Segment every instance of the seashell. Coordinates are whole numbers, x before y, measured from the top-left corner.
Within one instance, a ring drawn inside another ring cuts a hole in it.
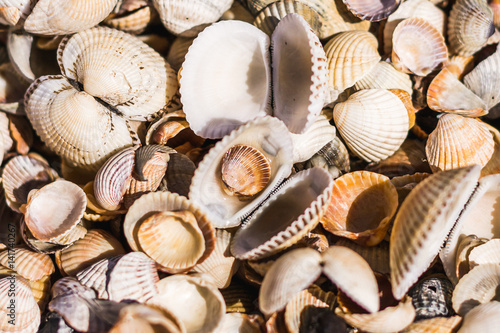
[[[368,247],[357,244],[352,241],[345,238],[341,238],[334,244],[337,246],[341,246],[349,248],[357,253],[367,261],[373,271],[386,275],[390,275],[389,258],[389,243],[384,241],[383,241],[375,246]]]
[[[224,298],[227,313],[250,313],[256,310],[255,304],[253,303],[257,296],[254,291],[236,280],[235,280],[226,288],[220,290]]]
[[[241,3],[237,1],[232,3],[231,7],[226,11],[222,14],[221,20],[238,20],[243,21],[248,23],[252,23],[254,21],[254,17],[249,11],[247,8],[246,4]]]
[[[415,121],[416,117],[415,114],[418,110],[414,108],[412,100],[412,96],[407,92],[401,89],[387,89],[391,92],[397,96],[403,103],[404,104],[408,114],[409,120],[409,129],[410,129],[415,125]]]
[[[396,28],[393,33],[392,40],[393,45],[392,54],[392,61],[394,66],[399,70],[408,73],[425,76],[440,66],[447,61],[448,55],[447,49],[444,38],[440,32],[429,22],[420,18],[411,18],[402,21]],[[407,42],[410,40],[414,41],[411,43]]]
[[[471,249],[468,259],[469,263],[471,269],[479,265],[486,264],[496,264],[500,263],[500,258],[498,249],[500,245],[500,239],[492,239],[484,243],[477,246]]]
[[[40,279],[41,280],[33,281],[28,280],[32,293],[42,313],[45,311],[45,308],[49,301],[50,297],[51,279],[51,275],[47,275]]]
[[[388,17],[385,25],[383,28],[383,49],[385,54],[390,54],[392,49],[392,43],[393,33],[398,24],[402,21],[409,18],[420,18],[424,19],[430,23],[444,36],[446,24],[445,25],[446,15],[443,10],[434,5],[430,0],[407,0],[402,2],[395,12]]]
[[[384,61],[380,61],[365,75],[354,84],[354,90],[359,91],[365,89],[402,89],[411,95],[413,92],[412,83],[408,74],[399,71],[390,63]]]
[[[303,162],[309,159],[328,143],[335,139],[336,130],[323,115],[320,115],[310,127],[302,134],[291,134],[293,145],[293,159],[294,163]]]
[[[412,305],[410,297],[404,297],[398,305],[388,307],[378,312],[369,314],[345,313],[339,308],[335,308],[335,313],[346,321],[351,326],[361,329],[362,331],[374,333],[398,332],[411,324],[415,316],[415,310]]]
[[[78,81],[85,92],[103,101],[118,114],[133,120],[150,120],[164,107],[167,101],[167,90],[175,79],[166,74],[172,69],[157,52],[133,36],[117,30],[101,27],[97,27],[73,35],[62,40],[58,49],[58,62],[62,72],[68,79]],[[175,91],[178,85],[175,81]]]
[[[76,275],[76,273],[89,266],[105,258],[107,258],[121,254],[125,254],[125,251],[119,241],[106,231],[99,229],[93,229],[88,232],[85,237],[77,241],[68,248],[58,252],[56,252],[56,262],[61,272],[66,275]]]
[[[7,36],[7,41],[9,56],[12,66],[15,70],[18,79],[20,78],[29,83],[33,82],[35,80],[36,76],[33,71],[31,63],[33,40],[34,36],[22,31],[18,31],[11,29]]]
[[[60,179],[41,188],[42,189],[31,191],[25,210],[25,221],[27,226],[35,238],[44,241],[57,241],[69,235],[80,221],[86,206],[86,196],[82,189],[73,183]],[[64,192],[64,196],[60,195]]]
[[[316,167],[320,167],[328,171],[333,179],[337,178],[344,173],[349,172],[350,166],[349,154],[345,146],[336,135],[335,139],[329,142],[323,147],[312,157],[306,162],[305,167],[308,168]]]
[[[232,1],[228,0],[214,0],[208,1],[192,0],[188,1],[170,0],[154,0],[153,3],[160,16],[162,23],[169,32],[182,37],[194,37],[207,26],[216,21],[221,17],[223,13],[231,7]]]
[[[10,132],[8,137],[4,136],[3,139],[4,143],[4,149],[10,148],[8,149],[14,148],[18,153],[23,155],[27,155],[33,144],[33,131],[31,126],[29,122],[26,117],[21,117],[14,115],[7,116],[9,121],[8,126],[9,132]],[[12,143],[12,146],[8,146]]]
[[[140,1],[134,0],[129,0],[127,1],[123,1],[120,5],[115,7],[114,11],[104,19],[103,23],[113,28],[133,34],[139,34],[143,32],[151,21],[155,17],[155,13],[151,6],[147,1],[141,0]]]
[[[292,142],[288,131],[282,122],[275,118],[269,117],[264,117],[248,123],[240,127],[215,145],[204,158],[196,170],[191,183],[189,198],[204,212],[215,227],[224,228],[236,226],[258,206],[291,172],[292,160]],[[240,201],[238,197],[228,195],[224,190],[220,177],[220,163],[227,150],[231,147],[240,144],[248,145],[259,150],[269,162],[271,167],[271,178],[266,187],[255,196],[252,200]]]
[[[391,14],[396,11],[402,0],[380,1],[376,1],[376,2],[364,0],[343,0],[344,3],[351,12],[356,16],[363,20],[367,20],[372,22],[379,21],[387,18]]]
[[[249,259],[258,259],[269,256],[294,244],[318,224],[326,206],[331,193],[332,180],[329,174],[322,169],[312,168],[296,174],[274,191],[272,195],[251,217],[236,233],[231,245],[231,251],[236,258],[244,260]],[[280,215],[280,219],[275,218]]]
[[[33,296],[28,282],[20,276],[16,275],[10,275],[0,279],[0,295],[3,295],[0,299],[0,305],[1,309],[0,314],[3,318],[0,323],[0,330],[7,332],[36,332],[40,323],[40,310]],[[14,311],[11,312],[11,304],[14,304]],[[12,290],[14,290],[15,295],[12,295]],[[8,314],[14,314],[13,318]]]
[[[483,167],[482,172],[482,176],[493,174],[500,172],[500,132],[494,127],[490,125],[485,123],[486,126],[490,132],[493,136],[494,144],[494,151],[492,157],[487,164]]]
[[[126,121],[111,113],[91,96],[84,92],[79,92],[70,85],[66,79],[61,76],[45,76],[35,80],[28,90],[25,96],[25,105],[27,115],[36,132],[47,145],[53,151],[74,164],[85,167],[96,171],[113,153],[122,148],[132,145],[132,141]],[[59,94],[52,94],[57,90]]]
[[[454,4],[449,15],[448,26],[448,39],[450,46],[450,50],[453,54],[457,54],[463,56],[469,56],[473,54],[484,46],[490,36],[494,34],[493,15],[491,10],[488,6],[485,0],[476,1],[472,0],[457,0]]]
[[[96,292],[92,289],[88,287],[81,284],[76,278],[72,277],[63,277],[55,282],[51,290],[51,296],[53,299],[60,295],[71,294],[75,294],[84,298],[88,299],[92,299],[96,298]]]
[[[330,39],[324,47],[327,59],[329,71],[329,88],[342,91],[351,86],[370,72],[379,62],[381,58],[378,52],[378,43],[375,37],[371,33],[363,31],[347,31],[339,34]]]
[[[446,317],[453,313],[452,303],[451,301],[454,285],[445,276],[441,276],[431,276],[420,281],[411,288],[408,294],[412,299],[413,305],[416,311],[416,320],[426,319],[441,316]]]
[[[189,48],[192,44],[195,38],[185,37],[177,37],[172,43],[170,47],[166,58],[167,62],[171,65],[174,70],[179,71],[183,64],[185,59],[185,55],[187,54]]]
[[[55,170],[51,169],[47,162],[28,155],[29,156],[17,156],[11,159],[5,166],[2,173],[3,182],[2,184],[5,191],[5,195],[7,202],[12,209],[19,211],[19,207],[23,204],[26,204],[28,200],[28,193],[33,189],[38,189],[55,180],[58,176]]]
[[[145,304],[153,305],[166,310],[178,318],[187,332],[215,332],[217,327],[222,321],[226,308],[222,295],[213,284],[207,282],[199,277],[183,275],[175,275],[160,280],[157,284],[160,293]],[[177,302],[180,299],[185,299],[182,303]],[[197,313],[197,316],[193,316],[192,313]]]
[[[336,105],[333,112],[334,119],[337,129],[351,151],[366,161],[378,161],[392,155],[401,145],[406,137],[409,126],[409,120],[405,106],[398,97],[388,91],[380,89],[369,89],[354,93],[347,101]]]
[[[177,111],[166,113],[159,119],[151,124],[148,129],[146,135],[146,143],[149,145],[153,144],[166,145],[174,148],[179,152],[179,146],[181,146],[188,142],[194,147],[201,147],[206,139],[196,136],[189,126],[189,124],[186,120],[186,116],[182,110],[177,110]]]
[[[32,1],[5,0],[4,0],[0,1],[0,24],[11,26],[15,26],[25,20],[31,11],[33,6],[34,5]]]
[[[196,265],[193,270],[199,273],[204,273],[211,277],[214,283],[219,289],[223,289],[229,286],[232,277],[236,272],[239,267],[239,263],[234,256],[231,255],[230,250],[230,242],[233,234],[228,231],[223,229],[216,229],[215,233],[216,237],[214,251],[201,263]]]
[[[304,2],[288,0],[279,0],[271,3],[262,10],[260,12],[253,21],[254,25],[270,36],[271,36],[277,25],[284,17],[290,13],[296,13],[302,16],[317,35],[318,31],[323,24],[326,24],[314,9]]]
[[[453,114],[444,114],[439,120],[437,127],[429,136],[426,146],[426,153],[429,164],[433,172],[452,169],[477,164],[485,166],[492,156],[494,149],[494,143],[492,135],[484,124],[475,119]]]
[[[452,300],[453,304],[453,308],[457,314],[464,316],[472,309],[480,304],[486,303],[496,299],[496,290],[500,282],[500,266],[497,264],[483,264],[475,267],[462,277],[455,287]]]
[[[103,20],[113,9],[118,0],[101,0],[81,2],[75,1],[64,2],[55,4],[49,0],[39,0],[36,4],[24,23],[24,29],[31,34],[52,35],[63,35],[78,32],[93,27]]]
[[[497,328],[499,324],[499,320],[500,302],[492,301],[487,303],[481,304],[477,306],[466,314],[463,319],[462,324],[458,332],[459,333],[467,333],[478,332],[493,333]]]
[[[485,243],[486,239],[478,237],[474,235],[465,236],[460,234],[459,239],[455,253],[455,265],[456,269],[455,271],[456,275],[452,275],[451,278],[456,284],[471,268],[469,262],[469,256],[473,248]]]
[[[166,188],[164,189],[160,186],[162,189],[188,197],[189,189],[191,184],[191,180],[194,175],[196,168],[195,164],[185,155],[177,153],[179,154],[171,154],[170,159],[168,163],[167,170],[164,179],[166,182]]]
[[[126,215],[123,227],[125,236],[131,248],[136,251],[142,250],[157,262],[159,269],[169,272],[178,272],[187,271],[195,265],[204,261],[214,249],[214,230],[207,217],[189,200],[174,193],[164,192],[155,192],[144,195],[131,206]]]
[[[455,223],[465,203],[469,198],[477,183],[481,167],[475,165],[467,167],[445,171],[429,176],[418,184],[409,194],[399,209],[396,215],[391,235],[390,250],[391,281],[393,294],[396,299],[401,299],[410,287],[417,281],[419,276],[427,269],[439,251],[440,247]]]
[[[218,328],[222,332],[236,332],[255,333],[259,333],[263,332],[264,321],[262,317],[258,314],[250,315],[239,313],[227,313],[223,316],[222,325]]]
[[[396,212],[398,204],[397,196],[397,192],[387,176],[365,171],[356,171],[345,175],[335,180],[328,206],[321,220],[321,222],[324,228],[335,235],[348,238],[361,245],[370,246],[376,245],[382,241],[387,231],[392,217]]]
[[[284,317],[287,329],[292,333],[297,333],[307,329],[307,324],[311,319],[310,317],[318,316],[318,312],[329,311],[333,312],[336,301],[336,296],[331,292],[325,292],[316,285],[312,285],[312,286],[295,295],[286,305]]]
[[[419,321],[414,322],[405,329],[400,333],[450,333],[455,332],[461,323],[462,319],[460,316],[453,316],[451,317],[436,317],[428,319],[424,319]]]
[[[50,257],[46,254],[33,252],[24,248],[9,248],[1,252],[0,253],[0,264],[15,271],[24,278],[31,281],[36,281],[55,272],[55,268]]]
[[[71,327],[67,325],[62,316],[57,313],[52,312],[44,316],[44,320],[38,332],[43,333],[49,333],[53,332],[64,333],[72,333],[75,331]]]
[[[182,325],[176,317],[163,309],[155,308],[139,304],[131,304],[124,307],[120,310],[118,319],[111,329],[107,332],[114,333],[123,333],[132,331],[139,332],[161,331],[173,333],[178,333],[185,332],[181,329]]]
[[[23,101],[24,94],[30,83],[20,77],[12,63],[8,62],[0,65],[0,110],[9,113],[18,114],[21,107],[18,103]],[[12,141],[10,135],[2,137],[7,141],[4,148],[6,151],[11,149]],[[1,117],[8,118],[5,114]]]

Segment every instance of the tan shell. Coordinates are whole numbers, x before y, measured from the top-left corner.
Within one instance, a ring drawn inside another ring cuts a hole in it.
[[[436,317],[434,318],[421,320],[413,323],[406,328],[402,333],[451,333],[455,332],[461,323],[462,318],[456,315],[451,317]]]
[[[218,329],[222,332],[233,332],[256,333],[262,333],[264,325],[264,320],[261,315],[257,314],[248,315],[241,313],[226,313],[223,318],[221,327],[220,325]]]
[[[6,25],[14,26],[20,23],[20,19],[24,20],[28,15],[30,13],[34,3],[33,1],[5,0],[0,1],[0,23]]]
[[[462,277],[470,271],[471,267],[469,260],[470,252],[476,247],[484,243],[487,240],[473,235],[466,236],[462,235],[459,238],[458,244],[455,253],[455,265],[456,269],[455,271],[456,275],[449,279],[456,284]]]
[[[36,4],[32,11],[24,23],[24,29],[28,32],[33,34],[52,35],[62,35],[69,34],[91,28],[103,20],[112,10],[117,2],[117,0],[95,0],[79,1],[75,0],[59,2],[57,4],[50,0],[39,0]]]
[[[341,238],[334,244],[337,246],[341,246],[349,248],[357,253],[366,260],[374,272],[377,272],[383,274],[388,275],[390,274],[389,257],[389,242],[384,241],[375,246],[368,247],[357,244],[352,241],[345,238]]]
[[[426,153],[429,164],[434,172],[453,169],[467,166],[475,164],[479,164],[482,168],[488,163],[494,151],[494,143],[492,135],[486,126],[481,122],[476,119],[464,117],[453,114],[445,114],[440,118],[437,126],[434,131],[430,134],[426,146]]]
[[[152,19],[156,16],[151,4],[150,6],[147,1],[128,0],[130,1],[123,1],[119,9],[117,11],[116,6],[114,11],[104,19],[103,23],[113,28],[134,34],[140,34],[144,31]]]
[[[36,281],[32,281],[28,280],[33,296],[39,307],[41,312],[43,313],[48,302],[49,302],[50,296],[51,281],[51,277],[52,276],[48,275]]]
[[[339,34],[330,39],[324,47],[326,54],[329,70],[329,88],[342,91],[351,86],[370,72],[379,62],[381,58],[378,52],[378,43],[375,37],[371,33],[363,31],[348,31]]]
[[[479,305],[466,314],[463,319],[462,325],[457,333],[472,333],[476,332],[493,333],[496,331],[500,324],[499,318],[500,308],[500,302],[496,301],[492,301],[487,303]]]
[[[390,249],[391,281],[393,294],[396,299],[401,299],[408,290],[418,279],[421,274],[427,269],[438,253],[440,247],[452,228],[465,204],[476,186],[480,171],[480,167],[478,165],[446,171],[431,175],[422,181],[411,191],[402,204],[396,216],[391,236]]]
[[[476,246],[470,251],[469,258],[469,265],[471,269],[476,266],[479,265],[492,263],[493,264],[500,264],[500,255],[498,250],[500,246],[500,239],[492,239],[481,245]]]
[[[33,281],[39,280],[46,276],[50,275],[55,272],[55,268],[50,257],[46,254],[34,252],[24,248],[10,248],[0,253],[0,264],[15,271],[25,279]]]
[[[369,72],[354,84],[354,89],[357,91],[365,89],[402,89],[411,95],[413,92],[412,83],[408,74],[399,71],[390,63],[384,61],[380,61]]]
[[[392,217],[396,212],[398,205],[398,196],[395,188],[390,181],[388,177],[375,173],[366,171],[356,171],[342,176],[336,179],[333,186],[332,193],[328,206],[321,220],[323,227],[335,235],[349,238],[361,245],[370,246],[376,245],[383,240],[388,229]]]
[[[171,313],[165,310],[140,304],[130,304],[120,310],[118,319],[111,329],[107,332],[112,333],[141,332],[157,332],[180,333],[184,332],[182,329],[182,325],[176,317]]]
[[[189,48],[193,42],[195,38],[183,37],[177,37],[172,43],[169,49],[167,56],[167,62],[171,65],[173,69],[177,71],[181,68],[184,61]]]
[[[125,251],[119,241],[106,231],[99,229],[93,229],[88,232],[85,237],[77,241],[70,247],[56,253],[56,262],[61,272],[67,275],[76,275],[78,272],[102,259],[107,258],[121,254],[125,254]]]

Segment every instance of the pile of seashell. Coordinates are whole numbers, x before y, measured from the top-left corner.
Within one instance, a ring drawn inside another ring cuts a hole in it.
[[[500,122],[500,0],[201,0],[0,0],[0,159],[2,163],[0,195],[0,332],[165,332],[178,333],[291,332],[438,332],[443,333],[498,332],[500,325]]]

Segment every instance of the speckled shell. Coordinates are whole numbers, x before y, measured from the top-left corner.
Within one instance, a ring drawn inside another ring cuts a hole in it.
[[[408,294],[412,299],[413,305],[416,311],[416,320],[426,319],[441,316],[446,317],[453,313],[453,310],[451,301],[454,285],[445,276],[441,275],[431,276],[420,281],[411,288]]]

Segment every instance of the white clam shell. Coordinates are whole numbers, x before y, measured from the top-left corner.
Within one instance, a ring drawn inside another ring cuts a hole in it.
[[[496,301],[492,301],[487,303],[479,305],[470,311],[465,315],[461,326],[457,333],[473,333],[477,332],[486,333],[496,333],[500,324],[500,302]]]
[[[293,144],[293,159],[294,163],[303,162],[309,159],[327,144],[335,139],[336,135],[336,128],[329,123],[325,116],[321,115],[317,117],[315,122],[302,134],[295,134],[291,133]]]

